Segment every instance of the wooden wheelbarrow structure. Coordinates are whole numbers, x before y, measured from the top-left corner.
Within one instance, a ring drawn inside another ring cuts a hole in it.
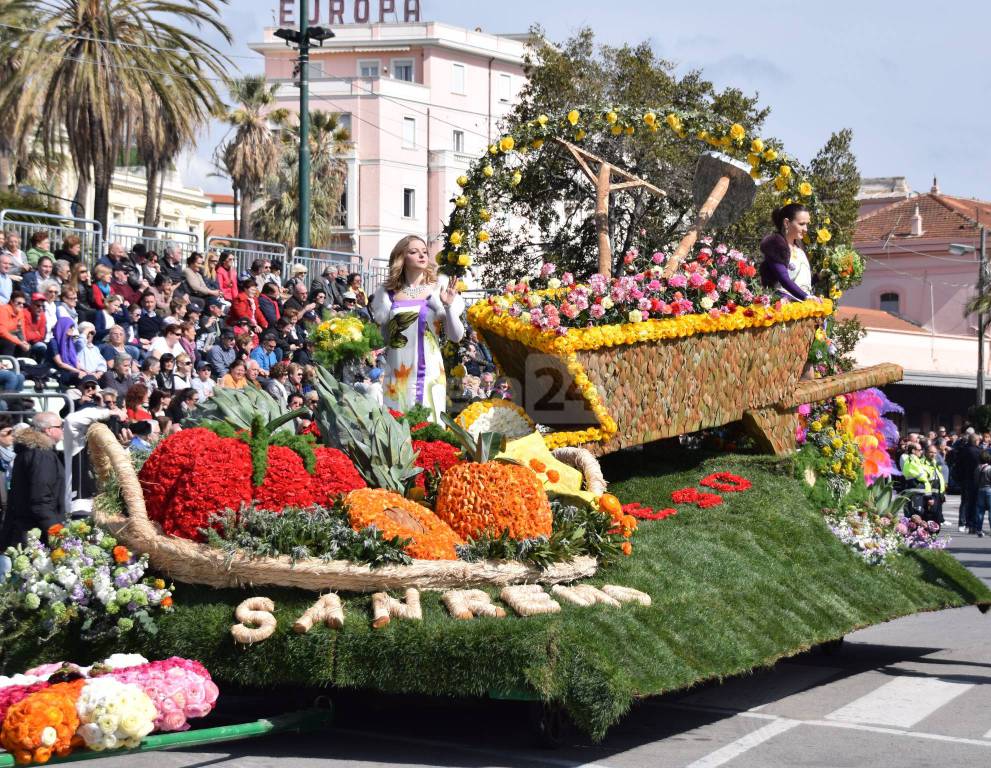
[[[799,405],[903,379],[903,369],[896,364],[884,364],[823,379],[801,379],[816,330],[832,309],[829,301],[821,305],[806,302],[787,306],[777,322],[730,330],[704,331],[674,339],[645,322],[641,341],[617,346],[600,346],[582,336],[566,350],[550,340],[527,346],[528,324],[521,320],[495,322],[485,306],[474,306],[469,316],[507,376],[513,379],[522,405],[534,421],[562,434],[557,442],[578,445],[590,430],[599,429],[601,440],[584,446],[597,455],[666,438],[742,421],[763,449],[779,455],[794,450]],[[723,154],[708,151],[700,156],[693,183],[697,216],[665,266],[664,276],[672,275],[707,226],[724,226],[752,206],[757,187],[747,166]],[[577,146],[558,140],[576,161],[584,175],[595,184],[600,274],[611,275],[612,254],[609,242],[609,194],[622,189],[641,187],[658,196],[665,192]],[[575,383],[587,377],[597,397],[616,427],[597,414],[588,388]],[[619,175],[624,181],[614,184],[612,175]]]

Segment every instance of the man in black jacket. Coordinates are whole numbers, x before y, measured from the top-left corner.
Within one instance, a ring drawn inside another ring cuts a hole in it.
[[[49,527],[65,521],[65,479],[62,455],[54,449],[62,434],[62,420],[56,413],[41,412],[32,419],[31,428],[23,430],[15,439],[15,459],[12,470],[8,509],[0,529],[0,549],[24,543],[27,531],[39,527],[45,540]]]
[[[977,493],[977,486],[975,473],[980,461],[981,450],[978,444],[980,438],[975,432],[970,431],[965,436],[960,445],[954,447],[955,458],[954,463],[954,471],[957,475],[961,489],[961,498],[959,516],[959,531],[975,533]]]

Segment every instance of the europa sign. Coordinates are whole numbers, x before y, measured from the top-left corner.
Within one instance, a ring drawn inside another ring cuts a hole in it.
[[[341,25],[349,23],[361,24],[390,21],[394,17],[398,18],[400,11],[396,6],[401,6],[402,20],[406,22],[420,22],[420,4],[419,0],[349,0],[311,0],[308,25]],[[298,24],[296,17],[296,0],[278,0],[279,10],[279,25],[285,27],[290,27]],[[351,14],[350,19],[345,19],[345,14],[349,10]],[[372,18],[373,10],[377,11],[377,18]]]

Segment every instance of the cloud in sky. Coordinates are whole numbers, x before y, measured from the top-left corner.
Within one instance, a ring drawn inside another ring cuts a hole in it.
[[[698,68],[719,87],[732,86],[759,96],[772,110],[766,128],[799,157],[808,160],[836,129],[852,127],[862,175],[906,175],[914,188],[927,190],[935,173],[944,192],[991,199],[986,175],[991,159],[985,138],[991,128],[991,108],[985,96],[991,83],[986,53],[986,30],[991,22],[991,2],[964,2],[947,14],[920,0],[876,2],[833,0],[827,4],[773,0],[711,0],[707,3],[557,0],[503,0],[499,3],[464,2],[460,0],[421,0],[423,18],[495,32],[521,32],[538,23],[552,40],[562,40],[586,24],[595,30],[597,42],[619,45],[649,39],[660,56],[676,63],[680,72]],[[276,0],[252,0],[224,8],[225,19],[234,34],[233,61],[244,72],[260,72],[262,59],[247,48],[272,21]],[[191,168],[189,180],[213,191],[228,191],[226,181],[203,178],[204,161]],[[207,162],[224,131],[215,129],[199,143],[196,155]]]

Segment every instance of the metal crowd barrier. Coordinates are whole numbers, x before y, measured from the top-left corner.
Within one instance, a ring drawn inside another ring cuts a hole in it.
[[[213,250],[220,252],[229,251],[235,255],[238,275],[248,272],[253,261],[259,258],[280,260],[284,267],[287,260],[288,252],[285,245],[277,243],[218,236],[209,236],[206,241],[206,252]]]
[[[293,266],[300,264],[306,267],[306,280],[308,286],[317,278],[321,276],[327,267],[331,267],[336,270],[339,266],[346,266],[349,272],[360,272],[360,257],[354,253],[340,252],[321,249],[294,247],[289,260],[284,266],[283,279],[288,279],[291,275]]]
[[[182,264],[193,251],[200,251],[200,240],[198,235],[193,232],[163,228],[150,227],[137,224],[122,224],[116,223],[111,225],[108,243],[113,242],[120,243],[128,253],[138,243],[143,244],[147,250],[161,255],[168,244],[173,243],[179,246],[182,256]]]
[[[53,253],[61,247],[64,239],[70,235],[77,235],[82,241],[81,257],[83,262],[92,267],[103,254],[104,243],[102,226],[99,221],[88,219],[41,212],[12,209],[5,209],[0,212],[0,230],[5,231],[12,230],[17,232],[21,240],[20,249],[26,253],[30,248],[30,238],[33,233],[40,231],[48,231],[50,238],[50,249]]]

